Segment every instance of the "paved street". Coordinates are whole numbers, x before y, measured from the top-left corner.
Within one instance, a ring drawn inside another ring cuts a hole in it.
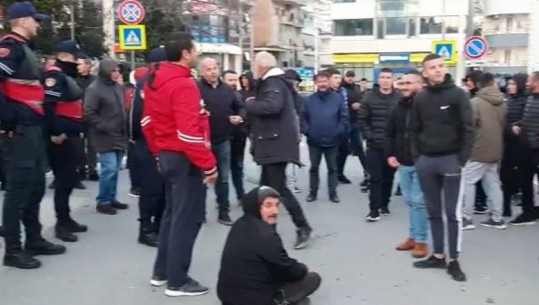
[[[316,234],[309,249],[298,251],[290,250],[288,254],[298,258],[323,276],[322,288],[311,298],[311,305],[387,305],[391,304],[438,305],[471,305],[490,304],[513,305],[535,305],[539,296],[539,226],[527,227],[510,227],[506,232],[481,227],[464,235],[462,265],[470,280],[463,284],[453,282],[444,271],[425,271],[412,269],[413,260],[408,254],[395,251],[393,247],[407,235],[407,213],[401,198],[394,198],[391,207],[393,214],[377,224],[366,224],[363,218],[367,212],[367,196],[358,192],[359,172],[350,169],[358,167],[357,160],[349,160],[348,175],[355,184],[339,187],[342,204],[330,204],[324,191],[319,194],[320,200],[303,206]],[[122,171],[120,199],[131,204],[130,210],[115,216],[103,216],[95,213],[94,202],[97,184],[88,182],[89,190],[76,192],[73,201],[75,219],[89,225],[91,231],[80,235],[80,242],[69,244],[66,255],[53,257],[41,257],[44,266],[39,270],[25,271],[0,266],[0,305],[152,305],[157,304],[218,305],[215,290],[221,250],[229,229],[217,223],[213,193],[207,202],[208,222],[203,228],[197,242],[191,274],[196,279],[212,288],[211,294],[197,298],[174,299],[164,296],[163,289],[150,287],[148,283],[156,250],[137,244],[137,213],[136,200],[127,196],[128,184],[127,172]],[[46,236],[52,239],[52,226],[54,222],[51,191],[42,203],[42,217]],[[291,249],[295,234],[289,216],[283,211],[278,228],[287,247]],[[308,171],[304,169],[301,174],[300,183],[304,191],[299,198],[304,202]],[[250,162],[246,165],[249,178],[257,176],[257,168]],[[235,204],[231,213],[236,219],[242,213]],[[248,190],[254,185],[247,183]]]

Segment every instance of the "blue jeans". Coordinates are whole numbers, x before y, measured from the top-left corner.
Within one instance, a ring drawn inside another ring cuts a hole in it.
[[[426,243],[428,238],[428,220],[426,206],[423,194],[415,167],[411,166],[400,166],[398,170],[399,180],[400,185],[406,204],[409,206],[410,238],[419,243]]]
[[[99,193],[96,199],[98,205],[102,205],[111,204],[117,201],[116,197],[117,191],[118,178],[119,172],[121,168],[121,163],[124,153],[121,151],[112,151],[114,152],[99,153],[98,158],[100,163],[101,169],[99,184]]]
[[[230,140],[222,143],[216,144],[212,144],[212,150],[215,157],[217,161],[218,173],[218,179],[215,186],[215,192],[219,206],[219,212],[229,212],[230,205],[229,200],[229,177],[230,173],[231,153]]]

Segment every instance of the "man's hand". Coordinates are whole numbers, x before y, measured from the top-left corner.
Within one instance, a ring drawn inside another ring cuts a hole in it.
[[[218,173],[217,171],[212,174],[205,177],[203,181],[204,184],[209,186],[210,185],[215,185],[216,182],[218,177]]]
[[[513,126],[512,129],[513,134],[517,136],[520,135],[521,131],[521,128],[518,126]]]
[[[361,103],[356,103],[358,102],[354,103],[351,105],[351,108],[356,111],[360,110],[361,105],[359,104]]]
[[[400,164],[396,158],[397,157],[392,156],[387,159],[387,161],[388,165],[393,168],[397,168],[400,167]]]
[[[64,133],[58,136],[51,136],[50,139],[54,144],[61,145],[67,138],[67,137]]]
[[[238,125],[243,123],[244,122],[242,117],[241,116],[233,115],[235,116],[230,116],[229,119],[230,123],[234,125]]]

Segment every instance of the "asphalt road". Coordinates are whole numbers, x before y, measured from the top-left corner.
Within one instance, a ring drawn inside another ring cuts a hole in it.
[[[363,221],[368,209],[367,195],[359,193],[360,170],[357,160],[349,160],[347,173],[354,184],[339,187],[342,204],[333,204],[328,201],[322,184],[319,201],[308,204],[304,202],[308,171],[302,169],[299,181],[304,193],[299,195],[308,218],[315,230],[315,236],[310,247],[300,251],[291,250],[295,233],[288,214],[283,210],[278,227],[290,255],[306,263],[311,269],[320,273],[323,278],[321,289],[311,298],[311,305],[387,305],[391,304],[414,305],[471,305],[490,304],[513,305],[537,305],[539,297],[539,226],[511,227],[504,231],[482,227],[465,233],[461,263],[469,279],[466,283],[453,282],[443,270],[419,270],[412,268],[413,260],[408,253],[401,253],[394,250],[395,245],[407,236],[407,211],[400,197],[394,197],[391,204],[392,215],[375,224],[369,224]],[[215,291],[221,251],[229,228],[217,223],[213,191],[207,202],[208,222],[203,228],[197,241],[191,273],[194,278],[212,288],[211,293],[203,297],[179,299],[164,296],[163,289],[150,287],[149,281],[156,250],[137,244],[137,215],[136,200],[127,196],[128,184],[127,172],[122,171],[119,199],[131,204],[130,209],[115,216],[96,215],[94,205],[97,183],[88,182],[88,190],[75,192],[73,198],[74,218],[90,226],[89,233],[81,234],[79,242],[67,245],[68,250],[65,255],[53,257],[41,257],[44,266],[40,269],[29,271],[0,267],[0,305],[151,305],[156,304],[219,305]],[[46,237],[51,238],[54,221],[51,191],[42,203],[42,220]],[[256,180],[257,168],[250,162],[246,163],[247,180]],[[235,204],[231,211],[234,218],[241,216],[241,210]],[[248,189],[255,185],[246,183]],[[3,242],[0,251],[3,255]]]

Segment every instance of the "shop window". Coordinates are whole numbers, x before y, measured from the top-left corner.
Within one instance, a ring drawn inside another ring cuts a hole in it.
[[[386,34],[389,35],[406,35],[406,27],[407,19],[405,18],[387,18],[386,21]]]
[[[334,20],[334,36],[368,36],[373,35],[373,19],[348,19],[344,20]]]
[[[435,17],[422,17],[420,23],[420,34],[441,34],[442,32],[442,22],[441,18]]]

